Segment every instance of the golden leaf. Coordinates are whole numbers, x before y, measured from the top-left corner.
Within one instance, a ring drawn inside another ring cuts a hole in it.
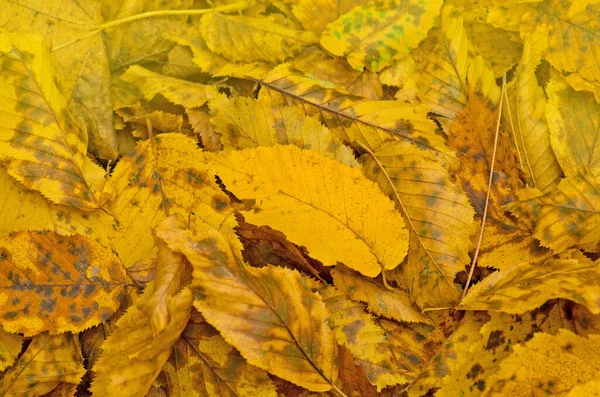
[[[56,82],[73,114],[82,119],[88,134],[90,152],[104,159],[113,160],[117,157],[117,141],[114,134],[111,106],[110,85],[110,67],[105,42],[100,34],[89,35],[90,30],[103,22],[98,2],[81,3],[73,0],[42,2],[34,0],[2,1],[2,12],[0,16],[0,26],[12,32],[29,35],[36,34],[48,40],[54,48],[53,54],[55,58],[51,62],[54,67]]]
[[[234,16],[217,13],[209,13],[202,18],[202,36],[210,50],[224,57],[235,61],[250,62],[254,61],[281,62],[293,55],[308,45],[316,43],[319,39],[313,33],[288,28],[273,22],[268,18],[256,18],[244,16]],[[242,39],[245,37],[251,38],[248,40]]]
[[[351,10],[354,7],[366,3],[366,0],[298,0],[292,3],[293,15],[300,21],[304,29],[317,33],[321,33],[329,23],[334,21],[340,17],[344,13]],[[318,12],[314,11],[318,8]]]
[[[218,95],[217,89],[212,86],[186,81],[159,74],[138,65],[135,65],[128,68],[121,78],[137,87],[143,93],[145,100],[150,100],[158,94],[162,94],[167,99],[175,104],[190,108],[200,107]]]
[[[281,231],[293,242],[307,247],[312,256],[329,266],[339,261],[369,277],[376,277],[381,271],[395,268],[407,254],[408,236],[401,215],[394,210],[393,202],[383,196],[376,185],[369,181],[357,170],[328,159],[313,151],[303,151],[294,146],[289,145],[232,152],[226,156],[216,156],[213,162],[219,176],[229,191],[241,199],[254,199],[256,203],[251,211],[244,212],[247,222],[259,225],[267,225]],[[273,174],[272,169],[279,169]]]
[[[109,248],[104,247],[80,235],[66,237],[50,232],[17,232],[0,235],[0,255],[1,269],[0,294],[2,325],[8,332],[18,332],[29,336],[45,331],[55,334],[68,331],[77,332],[95,325],[109,318],[118,309],[125,284],[124,272],[121,264]]]
[[[207,323],[198,312],[193,311],[191,318],[175,346],[171,356],[165,365],[169,396],[174,397],[200,397],[207,396],[230,397],[277,397],[275,387],[265,371],[248,364],[242,357],[237,350],[227,343],[212,326]]]
[[[337,350],[332,332],[326,322],[327,311],[320,297],[305,286],[299,273],[291,270],[270,266],[259,269],[249,267],[243,263],[240,250],[227,241],[222,234],[215,231],[198,234],[176,228],[172,228],[159,234],[171,248],[184,254],[194,267],[192,287],[195,295],[194,305],[209,323],[217,329],[228,343],[234,346],[250,364],[267,370],[271,373],[313,391],[327,391],[333,387],[337,376]]]
[[[17,334],[12,334],[7,332],[2,328],[0,328],[0,371],[4,371],[8,367],[12,366],[15,360],[21,351],[23,341],[23,337]]]
[[[524,14],[521,24],[526,29],[543,31],[547,43],[544,57],[557,69],[562,72],[575,72],[583,79],[594,84],[600,83],[600,66],[595,55],[600,51],[600,11],[596,1],[563,2],[559,0],[549,0],[537,3],[535,11]]]
[[[357,6],[327,25],[321,36],[321,46],[333,54],[346,57],[350,65],[357,70],[361,70],[365,67],[370,70],[377,72],[390,65],[393,61],[406,55],[420,43],[427,35],[440,11],[442,0],[412,1],[386,0],[381,2],[369,3]]]
[[[85,371],[80,345],[77,337],[69,333],[53,336],[42,334],[34,337],[24,353],[13,367],[9,368],[2,376],[0,380],[0,395],[8,397],[13,396],[44,396],[62,384],[68,384],[72,395],[76,386],[80,383]]]
[[[506,129],[514,129],[517,135],[515,144],[521,165],[520,169],[525,172],[532,186],[536,187],[545,192],[556,186],[562,176],[562,172],[550,143],[550,136],[546,119],[546,99],[543,89],[538,85],[535,73],[536,67],[541,63],[541,51],[540,34],[536,32],[525,37],[523,56],[517,69],[514,83],[509,86],[507,91],[510,102],[510,114],[507,111],[509,124]],[[551,117],[555,118],[556,110]]]
[[[168,303],[169,321],[160,333],[154,336],[150,318],[138,307],[153,294],[153,289],[149,288],[127,312],[118,320],[112,333],[102,345],[102,354],[91,370],[96,374],[90,388],[93,395],[100,396],[128,396],[145,397],[154,380],[171,354],[174,345],[183,331],[191,314],[193,297],[189,288],[185,288],[171,298]]]
[[[512,354],[500,363],[500,371],[488,380],[491,384],[491,396],[530,396],[535,394],[581,396],[594,395],[583,393],[600,380],[598,374],[600,370],[598,346],[600,342],[600,336],[592,335],[587,338],[581,337],[568,330],[559,330],[557,335],[542,333],[535,334],[532,339],[526,343],[514,346]]]
[[[408,263],[395,278],[410,291],[411,298],[421,306],[430,305],[435,306],[452,304],[458,301],[460,287],[454,284],[454,278],[469,262],[470,237],[474,231],[473,222],[474,212],[464,192],[457,186],[451,182],[448,172],[431,152],[419,149],[415,146],[403,141],[388,141],[361,156],[360,160],[363,165],[363,171],[368,178],[378,183],[383,192],[396,201],[400,210],[408,221],[412,245],[410,250]]]
[[[407,383],[420,371],[419,365],[424,355],[425,355],[418,341],[410,340],[407,336],[411,334],[390,321],[385,323],[364,312],[364,307],[360,304],[353,302],[346,297],[346,293],[327,286],[321,286],[316,288],[322,297],[329,312],[329,324],[336,334],[337,343],[343,344],[349,349],[356,363],[364,369],[369,382],[379,390],[391,385]],[[383,329],[379,324],[386,324]]]
[[[230,216],[229,198],[221,192],[214,178],[215,172],[207,163],[206,159],[194,140],[179,134],[161,134],[138,145],[135,154],[122,158],[113,173],[112,180],[118,196],[110,208],[116,219],[114,242],[115,249],[127,269],[135,264],[151,263],[156,256],[157,248],[152,235],[152,229],[160,224],[169,215],[180,214],[195,224],[206,223],[216,228],[223,227],[232,230],[236,223],[234,217]]]
[[[99,189],[86,179],[88,173],[92,173],[100,167],[93,165],[86,173],[87,134],[69,112],[66,101],[53,81],[49,48],[40,42],[40,37],[30,36],[20,36],[0,31],[6,40],[6,46],[0,46],[0,93],[3,97],[0,107],[3,115],[0,119],[2,130],[0,137],[0,158],[6,162],[9,174],[31,189],[37,190],[55,203],[68,205],[85,210],[90,210],[101,207],[105,199],[100,197]]]
[[[600,302],[595,274],[598,273],[597,265],[590,261],[580,261],[572,260],[550,260],[541,265],[533,266],[527,263],[522,263],[504,271],[493,273],[482,281],[471,288],[457,308],[464,310],[485,310],[519,314],[537,308],[550,299],[561,298],[568,299],[586,307],[594,314],[600,313]]]
[[[336,288],[348,294],[353,300],[358,301],[365,302],[370,312],[374,313],[375,315],[393,319],[397,321],[430,323],[429,319],[421,314],[412,304],[408,295],[403,290],[391,291],[386,289],[383,285],[379,285],[370,280],[365,278],[349,269],[345,269],[341,266],[337,266],[332,272]]]
[[[417,59],[422,58],[418,63],[421,76],[418,83],[420,89],[419,96],[422,102],[429,106],[431,110],[442,117],[437,119],[446,127],[466,105],[469,86],[489,98],[493,103],[497,103],[500,98],[500,91],[495,82],[494,75],[484,64],[483,59],[479,56],[475,57],[469,54],[470,44],[463,25],[463,19],[452,6],[446,6],[442,8],[441,22],[441,29],[432,30],[427,40],[419,51]]]
[[[358,166],[350,149],[338,142],[329,130],[325,127],[314,117],[306,116],[302,107],[273,106],[272,102],[267,95],[260,95],[258,100],[243,97],[229,98],[222,94],[209,102],[212,114],[211,122],[216,132],[220,134],[224,150],[251,148],[262,146],[267,146],[292,144],[304,149],[310,149],[318,152],[328,158],[337,160],[351,166]]]
[[[518,218],[528,224],[533,230],[533,234],[540,242],[542,246],[550,248],[556,252],[561,252],[569,248],[574,247],[592,250],[596,250],[600,242],[600,234],[597,232],[600,226],[600,186],[597,180],[592,176],[587,168],[582,168],[577,175],[563,179],[555,189],[545,194],[509,204],[505,207]]]
[[[588,92],[575,92],[558,74],[554,74],[547,87],[548,101],[546,112],[552,147],[561,166],[566,176],[575,176],[582,166],[587,166],[595,177],[600,177],[600,151],[596,143],[600,136],[600,105],[595,100],[593,95]]]

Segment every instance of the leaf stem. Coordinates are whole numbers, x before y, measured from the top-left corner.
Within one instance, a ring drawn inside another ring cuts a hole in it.
[[[240,11],[248,7],[254,0],[250,0],[208,9],[196,9],[174,10],[159,10],[142,13],[134,15],[124,18],[112,21],[99,25],[93,27],[91,32],[76,38],[64,44],[59,45],[53,48],[52,51],[56,51],[71,45],[87,38],[91,37],[108,29],[138,20],[154,17],[190,15],[201,15],[213,12],[223,12]]]
[[[471,266],[465,286],[461,299],[462,300],[466,296],[474,271],[480,250],[483,237],[484,229],[487,216],[490,196],[491,192],[495,162],[499,135],[499,131],[503,106],[503,97],[505,93],[506,85],[506,75],[504,73],[502,87],[501,98],[495,134],[494,145],[490,169],[486,199],[481,225],[479,237],[475,253],[472,261]]]

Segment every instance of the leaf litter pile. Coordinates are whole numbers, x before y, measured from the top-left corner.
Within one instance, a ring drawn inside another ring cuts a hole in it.
[[[152,0],[0,0],[0,396],[453,396],[594,396],[600,388],[600,1],[536,0],[258,0],[254,1]]]

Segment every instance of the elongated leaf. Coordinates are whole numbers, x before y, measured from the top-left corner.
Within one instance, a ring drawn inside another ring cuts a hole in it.
[[[396,320],[397,321],[430,323],[429,319],[421,314],[412,304],[408,295],[405,291],[400,290],[396,291],[391,291],[386,289],[382,285],[378,285],[373,282],[348,269],[341,267],[336,267],[333,271],[334,283],[337,289],[346,293],[355,301],[366,302],[368,310],[376,315]]]
[[[205,319],[219,331],[226,341],[235,347],[250,364],[267,370],[275,375],[313,391],[328,391],[337,379],[337,351],[333,333],[326,322],[327,311],[320,297],[304,285],[298,272],[270,266],[259,269],[247,267],[243,262],[239,249],[231,246],[220,233],[213,231],[197,235],[183,229],[184,224],[158,233],[168,244],[170,248],[183,253],[194,266],[194,280],[192,284],[195,296],[194,306],[201,312]]]
[[[358,166],[351,150],[337,141],[331,132],[314,117],[306,116],[302,107],[273,106],[268,96],[260,96],[258,100],[243,97],[229,98],[221,95],[209,102],[212,114],[211,121],[223,144],[224,150],[251,148],[262,146],[267,146],[292,144],[304,149],[311,149],[318,152],[327,157],[352,166]]]
[[[63,383],[67,383],[72,394],[85,372],[81,350],[77,337],[67,333],[61,335],[51,336],[44,334],[34,337],[24,354],[19,359],[16,364],[5,372],[0,379],[0,396],[44,396]]]
[[[116,229],[114,245],[119,256],[127,268],[135,265],[148,267],[156,256],[157,248],[152,233],[152,228],[156,227],[169,215],[180,214],[194,223],[206,223],[218,228],[224,221],[223,227],[232,229],[236,223],[234,217],[229,217],[229,198],[221,192],[214,178],[215,172],[207,163],[203,153],[198,149],[195,141],[180,134],[164,134],[139,144],[134,155],[122,158],[115,169],[112,178],[118,197],[109,208],[116,218]]]
[[[543,195],[526,200],[509,204],[507,208],[516,216],[527,223],[533,230],[534,235],[544,247],[548,247],[557,252],[573,247],[596,250],[600,241],[600,185],[586,168],[582,168],[577,175],[563,179],[555,189]]]
[[[255,199],[256,203],[251,211],[243,213],[248,222],[259,225],[267,225],[281,231],[293,242],[307,247],[312,256],[329,266],[339,261],[369,277],[376,277],[381,271],[395,268],[406,255],[408,234],[400,214],[395,211],[393,202],[381,194],[376,185],[369,181],[357,170],[328,159],[313,151],[302,151],[293,145],[243,150],[216,157],[214,163],[217,173],[229,191],[241,199]],[[279,169],[273,174],[272,169]]]
[[[86,160],[87,140],[87,133],[75,120],[67,108],[67,103],[53,80],[53,71],[50,59],[50,49],[36,36],[20,36],[0,30],[0,94],[3,98],[0,105],[3,116],[0,120],[0,156],[6,163],[9,174],[31,189],[37,190],[55,203],[68,205],[85,210],[99,208],[103,203],[96,188],[86,178],[86,173],[94,173],[99,167]],[[84,168],[90,166],[89,172]]]
[[[46,331],[55,334],[68,331],[77,332],[98,324],[107,319],[118,309],[125,284],[124,268],[109,248],[104,247],[79,235],[65,237],[49,232],[18,232],[0,235],[0,293],[2,324],[7,331],[23,333],[27,336]]]
[[[175,346],[171,356],[165,365],[165,371],[169,386],[168,390],[171,397],[197,397],[206,396],[229,397],[273,397],[277,396],[274,385],[265,371],[248,364],[242,357],[237,350],[227,343],[212,326],[207,323],[198,312],[194,311],[191,318]]]
[[[592,387],[600,382],[600,352],[598,348],[600,341],[600,336],[592,335],[587,338],[579,336],[568,330],[559,330],[557,336],[539,332],[528,342],[514,347],[514,353],[500,363],[500,372],[487,381],[491,384],[491,395],[528,396],[539,390],[547,395],[559,395],[578,396],[593,395],[585,392],[586,388],[596,394],[597,390]],[[577,367],[577,371],[572,370]]]
[[[590,261],[564,260],[550,260],[541,265],[533,266],[527,263],[523,263],[507,270],[492,274],[472,288],[460,303],[459,308],[467,310],[478,310],[499,311],[520,314],[538,307],[550,299],[561,298],[568,299],[587,307],[591,312],[596,314],[600,313],[600,303],[598,289],[599,272],[596,265]]]
[[[90,30],[103,22],[99,2],[70,0],[43,2],[35,0],[12,0],[2,2],[2,12],[0,16],[0,25],[9,31],[22,34],[36,34],[47,40],[54,47],[52,64],[55,68],[56,83],[64,96],[70,110],[77,117],[82,119],[88,134],[90,152],[106,160],[116,160],[118,145],[113,125],[110,88],[110,66],[104,38],[101,34],[90,34]]]
[[[562,175],[562,171],[550,144],[550,135],[546,119],[546,98],[544,92],[537,82],[535,71],[541,60],[542,47],[540,33],[533,33],[526,37],[522,59],[517,70],[514,84],[508,90],[510,102],[510,112],[509,116],[510,128],[514,128],[517,134],[516,144],[521,164],[521,169],[527,174],[532,185],[545,192],[557,185]],[[556,118],[555,114],[560,114],[560,109],[555,109],[551,117]]]
[[[546,112],[552,147],[563,170],[567,176],[573,176],[577,174],[580,167],[587,166],[595,177],[600,177],[600,148],[597,143],[600,138],[600,105],[595,100],[593,95],[588,92],[577,92],[568,85],[558,74],[548,84],[547,90],[549,98]]]
[[[310,32],[301,31],[288,28],[271,21],[267,17],[262,19],[244,16],[235,16],[216,13],[209,13],[202,18],[202,36],[210,50],[228,59],[246,62],[256,61],[281,62],[303,48],[318,41],[317,36]]]
[[[144,397],[149,390],[154,380],[171,354],[173,347],[185,327],[190,316],[193,298],[189,288],[184,288],[168,302],[169,322],[160,333],[154,335],[150,319],[138,306],[151,296],[154,291],[150,287],[127,311],[117,322],[114,330],[102,345],[102,354],[93,367],[95,376],[90,389],[93,395],[100,396],[128,396]]]
[[[419,90],[419,99],[430,107],[432,111],[441,116],[440,121],[445,126],[454,119],[456,115],[465,106],[468,92],[468,87],[472,87],[495,103],[500,99],[500,91],[495,82],[494,75],[484,64],[483,60],[480,56],[475,57],[469,54],[469,42],[463,24],[463,19],[452,6],[444,6],[441,17],[442,22],[441,29],[433,31],[428,39],[430,42],[421,50],[425,54],[418,54],[423,59],[418,63],[421,76],[418,82]]]
[[[145,100],[150,100],[159,93],[175,104],[181,105],[187,108],[193,108],[201,106],[218,95],[217,89],[212,86],[185,81],[153,72],[139,65],[134,65],[127,69],[121,78],[137,87],[143,93]]]
[[[365,67],[370,70],[377,72],[391,64],[393,60],[399,59],[406,55],[420,43],[426,36],[440,12],[442,1],[438,0],[414,1],[386,0],[378,2],[371,2],[355,7],[327,26],[321,37],[321,45],[334,55],[345,56],[352,67],[360,71]]]
[[[469,260],[470,237],[474,231],[473,222],[474,212],[465,193],[451,181],[448,173],[433,154],[402,141],[395,142],[391,141],[380,145],[362,156],[360,160],[363,165],[363,171],[368,178],[378,183],[383,192],[396,201],[399,209],[407,219],[412,243],[407,266],[403,267],[398,279],[410,292],[412,298],[420,305],[441,305],[458,301],[460,287],[454,284],[454,275],[464,269]]]

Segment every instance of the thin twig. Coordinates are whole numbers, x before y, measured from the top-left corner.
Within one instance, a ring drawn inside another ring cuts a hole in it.
[[[491,192],[493,177],[495,160],[496,156],[500,124],[503,105],[502,98],[500,104],[495,134],[493,153],[491,162],[487,193],[478,242],[464,290],[461,299],[463,299],[467,293],[474,271],[480,250],[483,237],[484,229],[488,211],[489,201]],[[506,73],[503,77],[501,98],[504,96],[506,85]]]

